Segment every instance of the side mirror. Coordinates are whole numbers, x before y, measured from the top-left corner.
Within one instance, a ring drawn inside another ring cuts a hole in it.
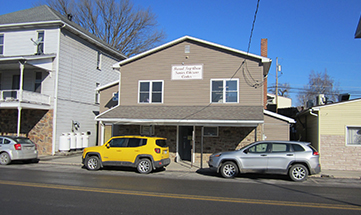
[[[243,152],[246,154],[248,154],[249,150],[250,149],[245,149]]]
[[[105,145],[109,150],[110,146],[109,144],[108,144]]]

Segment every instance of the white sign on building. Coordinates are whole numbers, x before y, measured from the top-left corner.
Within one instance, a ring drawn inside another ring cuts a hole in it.
[[[201,64],[199,65],[173,65],[172,68],[172,80],[185,80],[198,79],[202,79],[203,77],[203,65]]]

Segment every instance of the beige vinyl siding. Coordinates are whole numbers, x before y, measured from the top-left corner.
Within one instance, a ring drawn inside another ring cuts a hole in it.
[[[121,89],[121,105],[134,105],[138,104],[138,80],[164,80],[164,98],[163,105],[205,105],[210,103],[210,79],[228,79],[232,77],[241,64],[244,58],[231,52],[227,52],[196,43],[185,41],[148,56],[143,57],[135,62],[122,66],[121,71],[122,84]],[[243,74],[243,68],[233,77],[239,79],[239,105],[262,105],[262,87],[255,88],[248,85],[247,84]],[[171,80],[171,73],[172,65],[183,65],[203,65],[203,80]],[[249,80],[254,79],[262,83],[262,76],[263,68],[259,66],[260,62],[252,60],[247,60],[247,68],[245,67],[244,71]],[[190,45],[190,53],[184,53],[185,45]],[[253,75],[249,78],[249,73]],[[161,104],[151,104],[155,106]]]
[[[264,128],[265,140],[289,140],[289,131],[290,131],[288,122],[283,121],[270,116],[265,115],[264,118]]]
[[[101,90],[100,95],[100,113],[101,113],[109,109],[118,103],[117,101],[113,101],[113,93],[114,93],[118,92],[119,88],[119,86],[120,85],[116,84],[105,89]]]
[[[360,107],[361,105],[361,101],[356,101],[352,102],[346,102],[342,104],[326,106],[321,108],[319,112],[320,114],[320,130],[321,134],[326,135],[345,135],[345,127],[351,125],[357,125],[357,126],[361,125],[361,111]]]

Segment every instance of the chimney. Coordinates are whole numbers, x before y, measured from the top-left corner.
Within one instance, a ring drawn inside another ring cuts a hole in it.
[[[268,53],[268,40],[266,37],[265,39],[261,39],[261,56],[263,57],[267,57]],[[264,109],[267,109],[267,78],[265,77],[263,86],[264,88],[264,97],[263,99]]]

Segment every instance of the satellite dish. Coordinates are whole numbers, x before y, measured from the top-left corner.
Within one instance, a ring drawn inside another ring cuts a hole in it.
[[[32,37],[30,40],[34,43],[34,45],[38,47],[37,53],[38,52],[37,54],[42,54],[42,51],[39,45],[42,41],[43,39],[43,37],[39,37],[35,42]]]
[[[37,45],[35,46],[39,45],[42,41],[42,37],[38,38],[35,42],[32,37],[30,40],[35,44],[33,45]]]

